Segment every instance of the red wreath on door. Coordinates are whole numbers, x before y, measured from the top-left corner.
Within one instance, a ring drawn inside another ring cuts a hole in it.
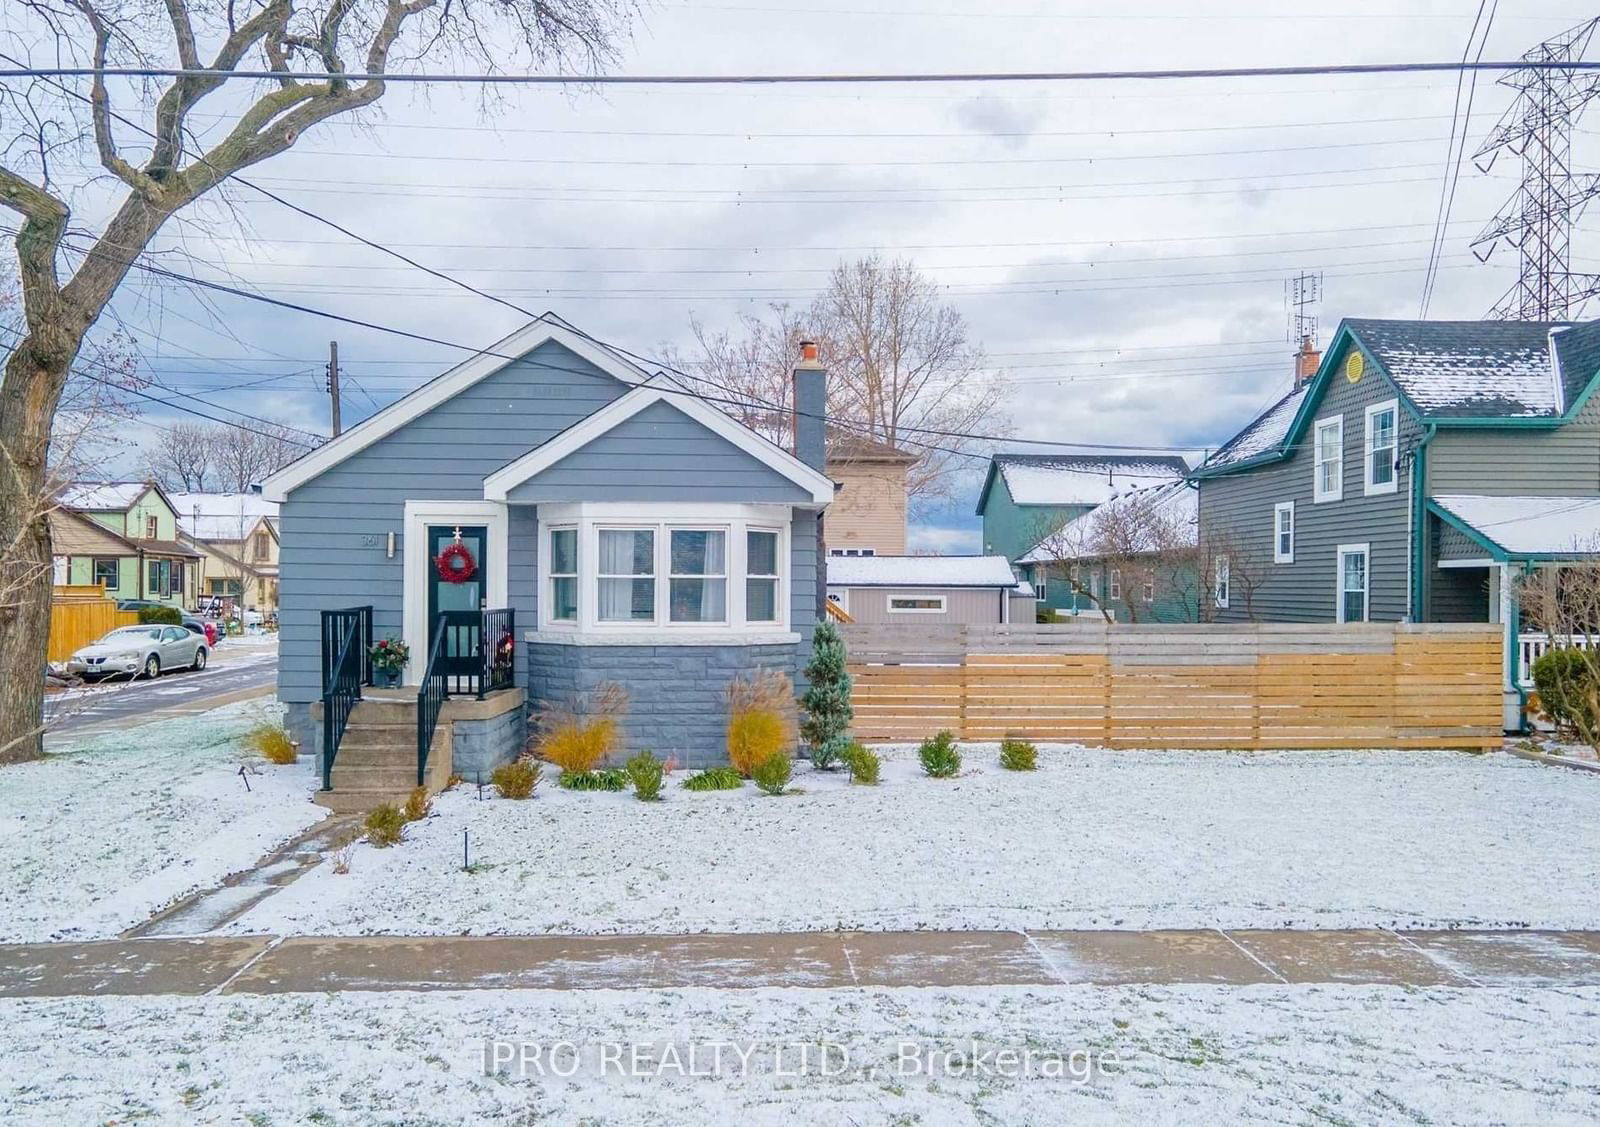
[[[439,577],[445,581],[454,584],[460,584],[472,580],[477,574],[477,564],[467,547],[460,543],[453,543],[445,548],[435,559],[434,563]]]

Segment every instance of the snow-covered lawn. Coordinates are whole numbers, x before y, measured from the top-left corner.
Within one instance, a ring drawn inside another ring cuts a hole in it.
[[[195,716],[176,718],[86,738],[35,763],[0,768],[0,853],[6,861],[0,884],[0,941],[106,938],[140,922],[176,898],[249,866],[268,850],[319,820],[327,812],[309,802],[314,782],[311,762],[276,768],[243,751],[239,737],[262,716],[278,716],[277,705],[248,701]],[[246,786],[236,772],[246,760],[260,767]]]
[[[470,785],[439,797],[434,817],[408,828],[408,841],[386,852],[359,846],[348,876],[320,867],[235,922],[231,931],[296,934],[773,931],[842,928],[876,929],[1443,926],[1600,927],[1600,780],[1500,755],[1386,751],[1257,753],[1106,751],[1046,746],[1037,773],[1004,772],[992,745],[967,748],[965,774],[944,782],[923,777],[910,748],[889,751],[881,787],[853,787],[841,776],[797,771],[798,794],[771,799],[754,790],[692,794],[671,781],[664,803],[642,804],[628,794],[571,793],[544,782],[531,801],[479,800]],[[469,833],[473,870],[462,871],[463,832]]]
[[[1600,990],[1263,987],[1033,988],[418,993],[72,999],[0,1002],[0,1111],[8,1123],[170,1122],[303,1124],[592,1122],[833,1124],[1152,1123],[1594,1123],[1600,1115],[1594,1060],[1600,1051]],[[545,1048],[568,1041],[553,1060],[569,1077],[484,1073],[483,1053],[493,1039]],[[709,1073],[717,1041],[725,1044],[720,1074],[689,1076],[661,1063],[673,1060]],[[945,1065],[946,1054],[975,1061],[987,1074]],[[1032,1077],[1012,1076],[1031,1050]],[[1096,1074],[1083,1084],[1072,1079],[1092,1060]],[[1054,1077],[1046,1060],[1065,1062]]]

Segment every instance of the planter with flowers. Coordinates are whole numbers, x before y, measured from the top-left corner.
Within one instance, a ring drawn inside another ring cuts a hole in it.
[[[375,643],[368,650],[375,677],[379,685],[385,687],[399,686],[401,674],[409,660],[409,648],[404,641],[390,636]]]

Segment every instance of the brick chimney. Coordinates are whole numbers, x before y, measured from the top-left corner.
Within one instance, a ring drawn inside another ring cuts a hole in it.
[[[1295,359],[1296,387],[1302,386],[1310,381],[1316,374],[1320,366],[1321,353],[1314,345],[1311,337],[1307,336],[1303,338]]]
[[[800,341],[801,357],[794,367],[792,379],[792,451],[796,457],[819,471],[823,470],[826,456],[825,445],[826,373],[820,362],[818,345],[811,341]]]

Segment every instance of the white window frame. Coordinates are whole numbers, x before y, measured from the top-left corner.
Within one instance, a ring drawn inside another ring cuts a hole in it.
[[[575,524],[548,526],[541,541],[544,551],[543,559],[552,563],[555,557],[553,550],[554,535],[563,532],[574,532],[574,549],[575,571],[557,573],[552,570],[545,570],[542,604],[548,601],[552,622],[560,624],[575,624],[580,620],[582,611],[582,566],[583,550],[581,529]],[[563,619],[554,617],[553,609],[555,604],[554,594],[556,580],[574,579],[576,612],[573,618]]]
[[[1371,620],[1370,590],[1372,577],[1370,543],[1340,544],[1336,550],[1335,600],[1336,622],[1347,623],[1345,607],[1344,566],[1346,557],[1359,554],[1364,558],[1363,577],[1363,617],[1354,621],[1367,622]]]
[[[696,644],[767,644],[797,640],[791,632],[791,507],[784,505],[725,503],[688,504],[676,503],[587,502],[540,505],[537,510],[542,597],[538,600],[538,627],[527,640],[581,644],[691,645]],[[650,620],[604,621],[599,620],[599,536],[601,530],[651,530],[654,534],[654,617]],[[672,531],[718,531],[724,533],[724,571],[719,577],[725,580],[725,616],[722,622],[670,621]],[[747,534],[751,531],[777,534],[776,621],[746,621]],[[555,530],[578,529],[579,609],[577,621],[551,619],[550,577],[545,570],[551,557],[551,535]]]
[[[1273,563],[1278,564],[1293,564],[1295,557],[1295,501],[1275,503],[1273,513]],[[1286,533],[1288,538],[1288,548],[1284,550],[1283,539]],[[1284,528],[1283,518],[1287,514],[1289,524]]]
[[[663,610],[668,621],[672,626],[725,626],[729,622],[731,595],[728,589],[732,580],[730,573],[732,548],[729,528],[724,526],[695,524],[673,523],[664,526],[662,532],[666,537],[666,544],[657,548],[664,558],[667,569],[665,592],[669,603]],[[724,617],[719,620],[672,621],[671,616],[671,587],[673,579],[705,580],[722,579],[724,587]],[[671,537],[676,532],[722,532],[724,545],[723,573],[676,573],[671,571]],[[743,568],[738,579],[742,586],[745,577]],[[657,599],[663,591],[658,584]],[[745,530],[741,529],[739,534],[743,539]],[[747,541],[743,549],[747,551]]]
[[[1213,557],[1213,589],[1214,605],[1216,609],[1229,609],[1231,600],[1231,567],[1229,558],[1225,553]]]
[[[1153,604],[1155,591],[1155,577],[1153,571],[1146,571],[1142,577],[1141,597],[1143,602],[1147,604]]]
[[[1120,569],[1112,568],[1108,573],[1108,597],[1113,600],[1118,600],[1122,598],[1121,574]]]
[[[1033,577],[1030,582],[1035,594],[1035,601],[1042,604],[1047,601],[1047,567],[1041,564],[1035,566],[1032,570]]]
[[[746,524],[742,539],[746,562],[740,580],[747,610],[747,620],[758,625],[765,625],[770,620],[748,619],[748,585],[750,580],[772,580],[774,589],[774,614],[780,618],[783,612],[779,604],[783,587],[783,562],[781,558],[784,543],[781,529],[774,527],[764,527],[758,524]],[[749,537],[751,533],[771,534],[776,536],[775,558],[774,563],[778,570],[773,573],[758,573],[751,571],[748,561]],[[728,582],[734,581],[730,575]],[[841,608],[847,610],[847,605]]]
[[[1090,572],[1088,585],[1090,597],[1098,603],[1101,596],[1101,576],[1098,568],[1094,568]]]
[[[941,594],[937,595],[915,592],[888,592],[886,599],[886,612],[890,614],[944,614],[947,610],[946,596]],[[922,601],[937,600],[938,607],[897,608],[893,605],[897,599]]]
[[[1364,495],[1380,495],[1396,493],[1398,487],[1399,420],[1400,416],[1398,402],[1397,398],[1369,405],[1364,411],[1363,476]],[[1386,483],[1373,484],[1374,469],[1377,464],[1375,456],[1378,452],[1373,446],[1375,416],[1389,411],[1393,416],[1391,435],[1393,444],[1385,449],[1389,450],[1388,462],[1390,469],[1390,478]]]
[[[1344,446],[1343,413],[1316,419],[1313,430],[1313,503],[1335,502],[1342,499]],[[1323,487],[1323,468],[1324,464],[1322,436],[1324,431],[1336,427],[1338,434],[1335,457],[1330,461],[1335,470],[1333,487],[1327,489]]]

